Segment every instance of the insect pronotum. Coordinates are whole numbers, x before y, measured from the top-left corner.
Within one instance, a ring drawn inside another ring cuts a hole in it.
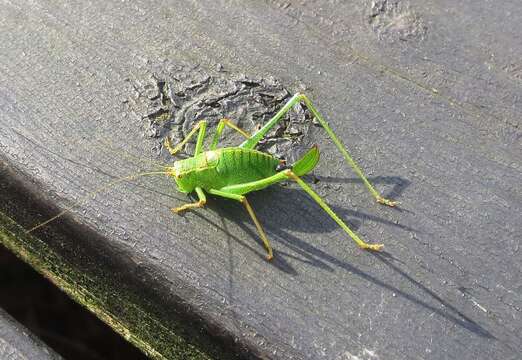
[[[361,248],[378,251],[382,249],[383,244],[370,244],[364,241],[344,223],[316,192],[300,178],[314,169],[319,160],[319,151],[317,146],[313,146],[304,156],[288,168],[278,171],[281,161],[269,154],[253,149],[258,143],[284,116],[296,103],[303,102],[327,133],[348,163],[363,182],[377,202],[394,207],[398,202],[383,198],[365,176],[323,117],[304,94],[297,93],[260,129],[251,136],[227,119],[220,120],[208,150],[203,149],[207,123],[203,120],[198,122],[182,141],[173,148],[167,136],[164,145],[173,156],[180,151],[191,138],[197,133],[196,145],[193,157],[176,161],[164,171],[142,173],[118,179],[94,191],[91,195],[106,189],[116,183],[134,179],[140,176],[165,174],[173,177],[179,190],[184,193],[196,192],[198,201],[170,209],[177,214],[190,209],[203,207],[206,203],[206,193],[221,197],[238,201],[243,204],[255,225],[267,251],[267,260],[273,259],[273,250],[264,230],[247,199],[245,194],[262,189],[278,182],[289,180],[297,182],[299,186],[315,200],[318,204]],[[234,129],[247,139],[237,147],[218,148],[218,143],[225,126]],[[52,218],[28,230],[28,233],[56,219],[72,208],[68,208]]]

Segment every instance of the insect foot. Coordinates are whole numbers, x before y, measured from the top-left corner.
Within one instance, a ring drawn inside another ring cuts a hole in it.
[[[380,196],[377,197],[377,202],[391,207],[394,207],[400,203],[398,201],[394,201],[384,198]]]
[[[201,208],[205,206],[206,200],[202,200],[204,201],[199,201],[194,203],[186,204],[179,207],[173,208],[170,210],[176,214],[180,214],[184,212],[189,209],[194,208]]]
[[[383,249],[384,245],[382,244],[365,244],[367,243],[360,245],[361,248],[365,250],[377,251],[381,251]]]

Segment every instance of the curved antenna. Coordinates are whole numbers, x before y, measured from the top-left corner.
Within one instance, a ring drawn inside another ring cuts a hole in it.
[[[165,164],[159,161],[156,161],[152,159],[148,159],[142,158],[122,149],[118,150],[114,149],[114,144],[109,140],[105,138],[97,138],[95,140],[105,145],[107,150],[132,161],[138,161],[143,164],[150,165],[155,167],[159,167],[166,168]]]
[[[144,165],[151,166],[155,168],[160,167],[164,168],[167,167],[164,162],[151,159],[142,158],[131,153],[125,149],[125,147],[118,146],[111,141],[107,138],[98,136],[91,136],[91,134],[86,131],[81,122],[77,123],[79,129],[83,130],[83,134],[84,133],[90,138],[92,138],[92,143],[96,142],[103,145],[103,150],[109,151],[108,152],[127,159],[132,162],[138,162]]]
[[[87,194],[81,198],[73,204],[56,215],[45,221],[35,226],[30,229],[25,231],[25,233],[30,233],[42,227],[59,218],[68,212],[69,212],[89,198],[121,182],[133,180],[139,177],[145,176],[158,175],[162,174],[167,175],[171,174],[171,172],[165,171],[156,171],[152,172],[145,172],[127,176],[121,177],[105,184],[97,188],[91,192]]]

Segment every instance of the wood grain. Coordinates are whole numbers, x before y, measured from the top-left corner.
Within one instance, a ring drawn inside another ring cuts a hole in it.
[[[18,179],[18,190],[53,208],[65,208],[113,178],[153,167],[147,159],[155,161],[154,140],[143,136],[144,113],[133,86],[149,83],[155,70],[167,63],[190,63],[212,72],[221,66],[229,73],[276,78],[293,91],[304,88],[354,154],[380,190],[402,202],[398,211],[375,204],[321,132],[311,134],[322,150],[316,190],[368,241],[385,243],[385,252],[378,255],[361,252],[308,197],[293,187],[273,187],[249,198],[274,245],[275,262],[267,263],[253,226],[239,204],[212,199],[207,209],[174,218],[168,208],[187,201],[166,177],[144,178],[136,183],[124,183],[83,202],[74,212],[68,239],[46,240],[51,249],[73,265],[76,250],[101,269],[126,271],[121,281],[136,290],[141,286],[149,308],[168,314],[165,326],[176,323],[177,312],[187,310],[212,340],[244,357],[331,359],[465,359],[516,358],[521,350],[521,260],[520,247],[522,215],[520,113],[522,44],[517,40],[521,29],[522,11],[517,2],[453,1],[290,1],[172,1],[158,2],[34,2],[29,6],[3,1],[0,10],[0,155]],[[183,304],[170,314],[166,304]],[[226,352],[202,350],[218,358]],[[210,346],[196,339],[195,344],[207,350]],[[172,356],[157,348],[157,357]],[[149,340],[156,329],[148,328]],[[87,229],[97,237],[85,236]]]

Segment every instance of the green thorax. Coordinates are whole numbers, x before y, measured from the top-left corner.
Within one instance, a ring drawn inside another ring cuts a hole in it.
[[[218,190],[226,186],[238,184],[242,184],[266,178],[276,173],[276,168],[281,161],[268,154],[256,150],[252,150],[235,147],[229,147],[203,152],[196,156],[187,159],[176,161],[173,167],[176,182],[180,191],[187,193],[193,191],[195,187],[200,187],[206,190],[214,189]]]

